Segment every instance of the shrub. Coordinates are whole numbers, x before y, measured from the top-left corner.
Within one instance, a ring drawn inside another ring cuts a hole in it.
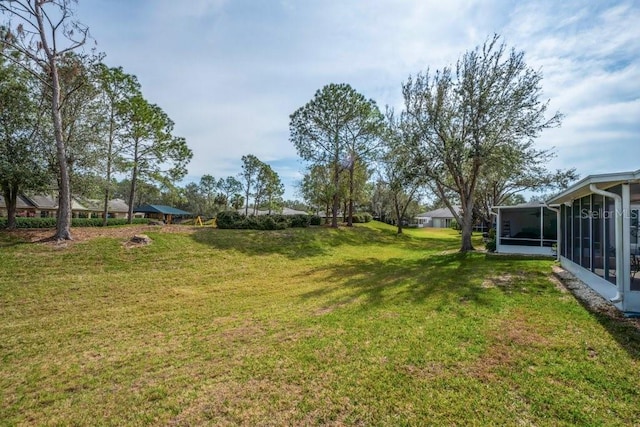
[[[284,229],[290,226],[290,223],[288,218],[282,215],[251,216],[246,217],[234,211],[228,211],[224,212],[220,212],[217,217],[217,226],[221,229],[243,229],[266,230],[275,230]]]
[[[309,226],[311,221],[311,216],[304,214],[297,214],[289,217],[290,226],[292,227],[305,228]]]
[[[224,211],[217,214],[216,223],[217,221],[217,227],[221,229],[226,229],[247,228],[242,226],[245,220],[245,217],[238,213],[234,211]]]
[[[16,217],[16,224],[17,228],[55,228],[57,220],[55,217],[49,217],[45,218],[37,217]],[[72,218],[71,225],[73,227],[103,227],[103,218]],[[121,218],[109,218],[107,221],[107,226],[119,226],[128,224],[128,220]],[[150,219],[144,218],[134,218],[131,224],[148,224]],[[0,218],[0,228],[6,228],[7,224],[7,218]]]
[[[487,235],[488,239],[486,243],[485,244],[485,248],[490,252],[495,252],[497,248],[496,235],[496,231],[493,227],[488,231]]]
[[[314,215],[310,217],[310,225],[315,226],[320,226],[322,222],[322,221],[321,217],[317,215]]]
[[[495,240],[496,236],[496,230],[494,228],[490,228],[488,232],[488,238],[491,239]]]
[[[365,212],[361,213],[353,214],[353,223],[366,223],[370,222],[373,218],[371,214],[367,212]]]

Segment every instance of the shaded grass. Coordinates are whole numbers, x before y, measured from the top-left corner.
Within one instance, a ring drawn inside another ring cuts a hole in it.
[[[549,280],[551,261],[457,254],[458,234],[449,230],[410,230],[402,237],[383,224],[375,223],[350,229],[317,228],[271,232],[204,229],[193,234],[148,233],[154,241],[150,246],[126,250],[117,239],[99,238],[61,251],[46,245],[3,246],[0,267],[0,420],[2,424],[126,424],[307,425],[311,424],[438,425],[446,424],[631,425],[638,420],[638,342],[632,336],[624,345],[621,339],[627,332],[588,312],[569,295],[558,290]]]

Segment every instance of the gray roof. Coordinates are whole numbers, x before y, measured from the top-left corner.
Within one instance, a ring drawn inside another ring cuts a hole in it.
[[[53,197],[49,195],[32,195],[27,198],[34,204],[36,208],[41,209],[57,209],[58,205],[57,198]]]
[[[420,214],[416,215],[416,217],[422,218],[426,217],[431,218],[454,218],[454,216],[448,208],[442,208]],[[459,214],[461,211],[461,207],[457,206],[452,206]]]
[[[120,199],[113,199],[108,201],[108,212],[115,212],[126,213],[129,209],[128,204],[124,200]],[[83,201],[91,210],[98,211],[103,211],[104,207],[104,200],[94,199],[83,199]]]
[[[123,200],[121,199],[113,199],[108,202],[108,207],[109,211],[114,212],[127,212],[129,211],[129,207],[127,203]]]
[[[16,208],[19,209],[25,209],[34,208],[34,206],[27,198],[20,195],[19,194],[16,198]],[[3,196],[1,194],[0,196],[0,208],[6,208],[6,204]]]
[[[304,211],[297,210],[285,207],[284,207],[282,211],[282,215],[307,215],[308,213]]]
[[[163,205],[151,205],[147,204],[134,208],[132,212],[153,213],[158,213],[168,215],[192,215],[192,214],[183,210],[169,206]]]

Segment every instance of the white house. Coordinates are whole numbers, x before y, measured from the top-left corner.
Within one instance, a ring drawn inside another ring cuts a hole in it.
[[[448,208],[442,208],[420,214],[415,216],[413,222],[419,227],[449,228],[451,226],[454,216]],[[458,206],[452,206],[460,214],[462,209]]]

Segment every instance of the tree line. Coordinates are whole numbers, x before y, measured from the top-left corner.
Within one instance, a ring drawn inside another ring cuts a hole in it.
[[[117,175],[126,175],[128,184],[129,219],[133,217],[132,211],[139,182],[152,182],[169,185],[184,177],[192,154],[184,138],[174,135],[174,123],[161,108],[144,98],[140,84],[135,76],[127,73],[120,67],[110,67],[103,63],[104,55],[81,51],[89,37],[88,28],[75,20],[70,0],[14,0],[0,3],[0,10],[8,19],[0,28],[0,185],[8,210],[8,226],[15,226],[15,210],[18,193],[35,192],[55,188],[58,192],[58,214],[55,238],[59,240],[71,239],[71,194],[101,194],[104,201],[103,218],[107,220],[108,202],[113,193]]]
[[[547,117],[549,101],[542,102],[542,74],[526,65],[523,52],[508,48],[495,34],[482,45],[463,54],[454,67],[425,71],[409,77],[402,87],[404,106],[399,113],[388,107],[383,114],[373,100],[367,99],[347,84],[330,84],[317,91],[313,99],[290,115],[290,138],[300,157],[308,163],[308,169],[302,181],[301,192],[306,200],[331,212],[331,226],[337,227],[341,199],[350,219],[358,190],[370,182],[371,210],[381,216],[383,210],[392,212],[401,234],[403,219],[422,194],[429,192],[438,202],[449,209],[461,228],[461,251],[472,250],[471,235],[476,222],[493,223],[491,208],[518,199],[522,190],[546,191],[565,187],[577,177],[574,169],[549,171],[546,166],[555,155],[554,149],[537,149],[533,143],[543,130],[559,126],[563,117],[558,111]],[[358,171],[364,176],[357,180]],[[453,207],[461,206],[461,213]]]

